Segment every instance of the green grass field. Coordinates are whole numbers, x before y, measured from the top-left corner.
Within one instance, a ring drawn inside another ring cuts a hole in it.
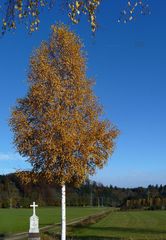
[[[26,231],[26,233],[29,229],[29,218],[32,214],[32,209],[0,209],[0,234],[5,233],[10,234],[22,232]],[[46,208],[38,208],[36,211],[39,218],[40,227],[46,226],[47,225],[54,224],[60,222],[61,211],[60,208],[56,207],[50,207]],[[73,207],[75,208],[70,207],[72,208],[67,208],[67,220],[68,222],[72,220],[73,219],[79,218],[84,216],[88,216],[96,213],[104,209],[102,208],[81,208]]]
[[[70,237],[71,236],[84,237],[88,239],[102,239],[110,238],[115,239],[120,238],[118,239],[141,240],[151,240],[149,239],[158,240],[166,240],[166,211],[131,211],[129,212],[112,212],[106,217],[95,224],[87,226],[71,228],[69,232]]]
[[[109,214],[109,215],[98,222],[87,226],[77,227],[68,227],[68,235],[78,237],[79,239],[83,238],[92,239],[115,239],[142,240],[166,240],[166,211],[135,211],[123,212],[117,211]],[[0,234],[11,234],[21,232],[28,231],[29,225],[29,218],[32,213],[32,209],[0,209]],[[52,207],[42,208],[37,209],[37,214],[40,218],[40,227],[53,224],[60,222],[60,208]],[[71,208],[67,208],[67,222],[86,216],[92,215],[104,210],[104,208],[78,208],[75,207]]]

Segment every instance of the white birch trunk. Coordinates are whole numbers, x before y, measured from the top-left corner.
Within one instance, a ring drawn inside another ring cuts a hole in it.
[[[61,240],[66,240],[66,188],[64,183],[62,186],[62,200],[61,204],[62,212],[62,229],[61,236]]]

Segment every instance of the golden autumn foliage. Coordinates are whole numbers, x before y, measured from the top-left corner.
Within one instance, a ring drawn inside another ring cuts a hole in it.
[[[18,100],[17,104],[13,110],[10,122],[10,126],[14,133],[14,143],[18,151],[22,156],[27,157],[27,161],[32,165],[32,172],[19,173],[26,183],[31,179],[35,181],[45,179],[51,182],[56,182],[59,184],[73,182],[78,185],[83,182],[87,175],[94,173],[96,168],[102,168],[105,163],[114,150],[114,141],[118,134],[118,131],[109,121],[101,120],[102,113],[102,109],[93,93],[92,87],[92,83],[86,76],[86,63],[80,40],[76,35],[63,25],[60,26],[56,25],[52,27],[52,33],[48,42],[43,42],[30,59],[30,68],[28,77],[29,89],[26,97]]]
[[[101,0],[59,0],[61,1],[49,0],[3,0],[0,4],[0,9],[2,9],[2,21],[2,34],[4,34],[7,30],[16,29],[19,22],[20,23],[24,23],[31,33],[39,29],[41,14],[43,9],[48,8],[49,10],[54,8],[54,6],[58,7],[57,3],[60,4],[60,8],[66,11],[66,15],[67,14],[72,23],[77,24],[80,22],[82,16],[85,15],[87,19],[90,24],[92,32],[95,32],[97,27],[97,11],[102,2],[105,2]],[[124,8],[122,12],[120,8],[121,13],[118,21],[126,23],[127,21],[131,21],[136,18],[137,14],[149,14],[150,12],[149,7],[145,0],[124,0]]]

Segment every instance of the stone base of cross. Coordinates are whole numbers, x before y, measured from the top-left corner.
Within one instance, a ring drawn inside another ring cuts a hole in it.
[[[40,240],[40,234],[38,233],[29,233],[28,236],[28,240]]]
[[[35,207],[37,207],[39,206],[35,204],[35,202],[32,203],[34,204],[29,206],[32,207],[33,207],[33,214],[30,218],[30,224],[29,235],[28,239],[31,240],[40,240],[39,229],[39,218],[36,216]]]

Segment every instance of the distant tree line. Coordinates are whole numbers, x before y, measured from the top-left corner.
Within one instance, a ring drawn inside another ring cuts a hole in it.
[[[123,209],[166,209],[166,185],[154,186],[150,185],[146,188],[142,187],[132,188],[122,188],[110,186],[104,186],[103,184],[91,181],[87,179],[82,186],[78,188],[68,185],[67,190],[67,206],[94,206],[103,207],[107,206],[114,207],[120,207]],[[59,187],[54,184],[45,184],[44,182],[40,182],[36,184],[23,185],[19,179],[15,174],[10,174],[6,175],[0,175],[0,208],[13,208],[28,207],[32,201],[36,201],[40,206],[60,206],[61,202],[61,191]]]

